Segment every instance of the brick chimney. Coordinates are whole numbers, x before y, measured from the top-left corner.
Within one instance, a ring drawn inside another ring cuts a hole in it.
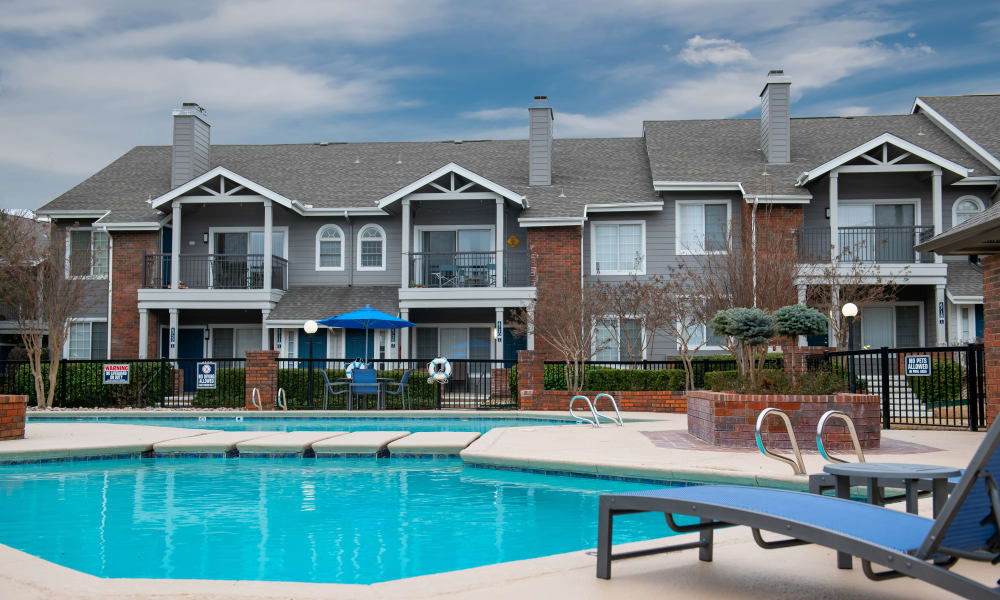
[[[533,102],[529,107],[529,186],[551,186],[552,156],[552,124],[554,117],[546,96],[535,96]]]
[[[175,188],[209,171],[210,128],[205,109],[193,102],[184,102],[181,108],[173,111],[172,169],[171,187]]]
[[[791,78],[784,75],[783,70],[778,69],[769,71],[764,87],[760,95],[761,99],[761,121],[760,148],[765,156],[767,163],[791,163],[790,152],[790,94]]]

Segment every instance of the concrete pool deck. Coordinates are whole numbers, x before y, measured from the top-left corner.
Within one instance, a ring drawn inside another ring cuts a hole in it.
[[[452,598],[567,597],[604,599],[658,597],[673,593],[689,598],[940,598],[948,595],[938,589],[910,579],[875,583],[865,579],[856,560],[853,571],[836,570],[834,552],[813,546],[767,552],[756,547],[746,528],[718,531],[714,564],[700,563],[694,551],[639,558],[614,564],[614,579],[605,582],[594,577],[595,557],[583,551],[387,582],[369,586],[307,583],[104,579],[78,572],[0,545],[0,585],[4,599],[37,598],[206,598]],[[685,415],[630,413],[624,427],[538,426],[493,429],[472,442],[460,455],[469,464],[602,476],[735,483],[805,489],[807,478],[793,476],[789,467],[751,450],[714,449],[687,436]],[[0,442],[0,463],[5,455],[64,456],[100,452],[110,455],[149,451],[156,443],[206,434],[209,430],[88,423],[28,423],[26,440]],[[965,466],[985,434],[962,431],[883,430],[884,448],[866,453],[870,460]],[[994,582],[999,572],[988,564],[960,561],[955,570],[982,582]],[[452,416],[494,418],[470,411],[414,411],[405,415],[397,411],[390,416]],[[820,471],[824,462],[815,451],[803,454],[810,473]],[[502,417],[565,417],[565,413],[507,412]],[[263,439],[268,432],[240,432]],[[929,513],[929,503],[921,500],[921,512]],[[110,413],[133,418],[135,411]],[[195,416],[190,412],[180,412],[173,416]],[[386,415],[369,410],[361,415]],[[75,416],[95,416],[91,410]],[[169,416],[158,410],[155,417]],[[640,547],[649,542],[626,545]]]

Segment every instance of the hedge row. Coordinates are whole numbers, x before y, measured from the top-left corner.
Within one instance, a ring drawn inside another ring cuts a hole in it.
[[[718,392],[733,391],[744,393],[759,393],[821,395],[833,394],[848,391],[847,381],[842,375],[830,369],[825,369],[796,374],[774,369],[764,369],[761,373],[761,379],[757,389],[749,389],[737,370],[711,372],[706,374],[706,385],[709,390]]]
[[[931,407],[952,404],[962,399],[965,391],[966,375],[964,367],[958,362],[937,358],[932,360],[930,376],[907,377],[907,381],[917,398]]]
[[[607,367],[585,366],[583,389],[595,391],[630,391],[683,390],[685,386],[685,374],[683,370],[671,369],[618,369]],[[565,365],[550,365],[544,366],[544,389],[549,390],[566,390]]]
[[[118,363],[130,365],[129,384],[103,384],[103,363],[60,363],[54,406],[70,408],[138,407],[154,406],[161,398],[161,387],[164,383],[169,391],[171,384],[171,372],[162,373],[159,362]],[[16,372],[14,385],[17,393],[29,396],[29,405],[38,405],[30,365],[22,363]],[[47,381],[50,366],[46,363],[42,365],[42,372]],[[65,398],[61,393],[65,388]]]

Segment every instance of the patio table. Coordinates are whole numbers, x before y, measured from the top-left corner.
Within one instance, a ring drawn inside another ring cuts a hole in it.
[[[837,497],[849,498],[852,477],[856,482],[860,478],[866,487],[868,503],[881,506],[885,503],[880,488],[880,480],[883,487],[887,480],[900,480],[904,483],[907,513],[918,513],[917,500],[921,481],[930,481],[933,498],[933,517],[937,517],[948,496],[949,478],[962,475],[961,469],[945,466],[899,463],[833,463],[824,466],[824,471],[835,477]]]

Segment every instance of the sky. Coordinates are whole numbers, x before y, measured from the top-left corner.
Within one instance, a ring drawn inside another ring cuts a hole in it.
[[[1000,92],[1000,1],[811,0],[514,0],[486,2],[455,0],[241,0],[173,0],[166,2],[127,0],[1,0],[0,5],[0,208],[37,208],[136,146],[170,144],[171,110],[188,100],[207,108],[214,143],[308,143],[320,141],[416,140],[525,138],[528,105],[535,94],[550,97],[556,137],[639,136],[643,120],[758,117],[760,88],[768,69],[781,68],[792,78],[793,116],[907,113],[915,96]]]

